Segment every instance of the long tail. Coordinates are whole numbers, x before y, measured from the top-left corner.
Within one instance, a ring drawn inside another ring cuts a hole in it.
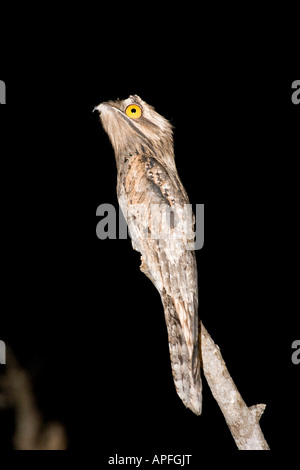
[[[193,276],[191,291],[195,291],[192,302],[188,306],[183,300],[183,295],[177,299],[171,294],[172,290],[169,277],[170,268],[164,270],[165,274],[163,281],[164,289],[161,291],[161,286],[157,284],[156,280],[145,261],[144,256],[142,256],[141,270],[152,282],[160,292],[161,297],[164,308],[165,317],[168,333],[170,355],[173,377],[177,393],[187,408],[191,409],[196,415],[200,415],[202,410],[202,386],[200,372],[200,358],[197,311],[198,305],[196,288],[193,284],[196,275]],[[194,264],[194,269],[190,270],[195,274],[196,268]],[[195,257],[192,258],[195,264]],[[186,299],[190,296],[185,295]]]
[[[187,408],[191,409],[196,415],[200,415],[202,410],[202,386],[200,372],[200,362],[199,345],[198,341],[193,346],[191,355],[191,350],[188,346],[184,335],[183,328],[174,304],[172,300],[169,296],[164,296],[162,299],[164,307],[167,327],[168,331],[169,346],[172,370],[176,390],[179,396]],[[199,338],[197,333],[196,338]]]

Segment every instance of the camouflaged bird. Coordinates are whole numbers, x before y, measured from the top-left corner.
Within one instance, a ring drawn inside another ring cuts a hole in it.
[[[185,405],[198,415],[201,414],[202,400],[198,330],[198,302],[197,269],[194,251],[190,248],[191,234],[186,228],[186,222],[189,218],[185,209],[190,202],[178,175],[174,159],[173,135],[171,124],[138,96],[133,94],[128,99],[104,102],[96,108],[99,112],[102,124],[109,137],[114,149],[117,167],[117,193],[120,206],[127,222],[132,240],[133,248],[141,253],[141,269],[151,280],[159,292],[163,303],[168,335],[172,371],[176,390]]]

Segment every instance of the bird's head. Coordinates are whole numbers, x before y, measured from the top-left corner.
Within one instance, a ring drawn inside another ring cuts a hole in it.
[[[149,105],[136,95],[131,95],[126,100],[107,101],[94,108],[99,111],[102,124],[109,137],[115,152],[118,167],[124,157],[128,155],[145,154],[152,156],[172,167],[176,164],[174,162],[173,139],[172,126],[167,120],[155,111],[153,107]]]

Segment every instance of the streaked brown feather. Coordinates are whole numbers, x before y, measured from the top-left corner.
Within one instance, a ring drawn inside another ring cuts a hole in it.
[[[160,219],[160,210],[175,209],[175,221],[168,229],[170,234],[184,226],[185,211],[176,209],[190,202],[177,173],[174,158],[172,128],[169,122],[138,97],[134,95],[123,101],[107,102],[98,107],[103,125],[109,136],[115,151],[118,174],[117,190],[119,202],[127,222],[132,239],[133,248],[142,254],[140,268],[151,280],[159,292],[163,303],[168,334],[172,370],[176,389],[184,404],[197,414],[201,414],[201,387],[198,333],[198,297],[196,260],[194,252],[187,249],[188,234],[182,229],[181,238],[155,238],[158,229],[165,224],[165,219]],[[143,113],[139,120],[131,120],[123,113],[130,103],[135,103],[142,107]]]

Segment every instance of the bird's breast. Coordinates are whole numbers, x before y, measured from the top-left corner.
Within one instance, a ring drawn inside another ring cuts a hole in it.
[[[147,159],[144,155],[136,154],[138,155],[125,156],[123,165],[120,167],[118,175],[118,182],[117,186],[118,198],[121,195],[126,198],[128,205],[141,204],[160,204],[164,202],[162,194],[158,186],[153,183],[149,178],[147,166]]]

